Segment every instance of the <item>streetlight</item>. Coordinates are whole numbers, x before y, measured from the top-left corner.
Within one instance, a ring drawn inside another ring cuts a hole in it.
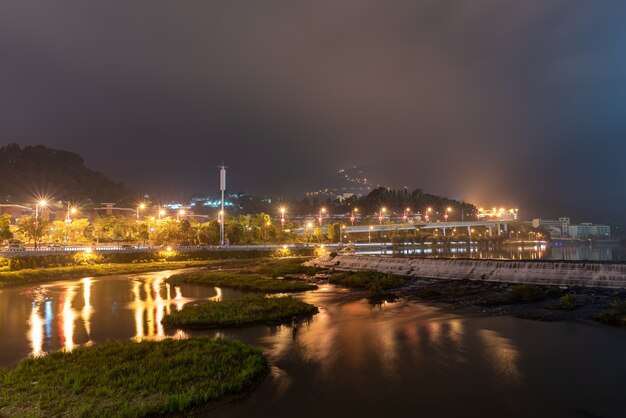
[[[177,222],[180,221],[180,216],[184,216],[186,212],[185,211],[184,209],[180,209],[177,213]]]
[[[75,207],[70,207],[70,203],[71,202],[67,201],[67,212],[65,222],[64,244],[64,248],[65,247],[67,246],[68,236],[68,227],[71,222],[72,222],[71,217],[72,214],[76,214],[77,210]]]
[[[426,210],[425,219],[427,223],[429,220],[429,214],[432,210],[431,206],[430,208],[429,206]]]
[[[445,211],[444,218],[446,222],[448,221],[449,213],[453,210],[449,207],[447,207]]]
[[[141,210],[145,210],[146,206],[145,203],[140,203],[137,208],[136,211],[136,217],[138,221],[139,219],[139,211]]]
[[[358,208],[353,208],[353,210],[351,212],[350,220],[352,224],[352,226],[354,226],[354,222],[356,217],[356,212],[358,212]]]
[[[382,222],[384,218],[384,214],[386,210],[385,206],[380,209],[379,216],[379,224],[382,225]]]
[[[403,214],[403,222],[407,222],[408,218],[408,213],[410,212],[410,208],[407,207],[404,211]]]
[[[371,243],[371,233],[373,229],[373,226],[369,226],[368,237],[368,243]]]
[[[47,206],[47,201],[42,199],[43,200],[38,201],[36,205],[35,216],[36,222],[38,219],[39,211],[39,207],[43,208],[42,209]]]
[[[285,211],[286,211],[285,207],[281,207],[280,209],[281,217],[281,225],[284,229],[285,219]]]
[[[320,209],[319,220],[320,227],[321,229],[323,219],[323,215],[326,211],[326,209],[327,208],[323,207]]]
[[[158,213],[158,219],[160,220],[162,216],[163,216],[167,213],[166,212],[164,209],[160,209]]]

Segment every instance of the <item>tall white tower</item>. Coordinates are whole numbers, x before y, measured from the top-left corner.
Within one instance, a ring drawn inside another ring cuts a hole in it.
[[[224,208],[224,202],[226,186],[226,167],[223,163],[220,167],[220,182],[221,200],[220,223],[220,245],[223,246],[225,245],[224,226],[225,215]]]

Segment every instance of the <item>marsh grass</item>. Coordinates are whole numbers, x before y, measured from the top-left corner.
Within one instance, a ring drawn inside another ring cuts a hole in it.
[[[69,352],[57,352],[43,357],[26,359],[10,370],[0,370],[0,416],[30,416],[141,417],[159,414],[177,414],[188,410],[198,405],[246,390],[268,369],[261,351],[238,341],[195,337],[184,340],[167,339],[159,342],[145,342],[116,341],[79,349]]]
[[[313,290],[318,286],[298,281],[276,279],[250,274],[222,272],[192,272],[172,275],[166,280],[171,284],[195,284],[222,287],[252,292],[275,293],[295,292]]]
[[[199,328],[234,327],[257,324],[273,324],[290,321],[294,317],[300,318],[315,315],[319,311],[315,306],[290,297],[255,297],[249,296],[235,299],[228,299],[220,302],[210,301],[195,305],[185,305],[181,311],[173,312],[165,316],[162,322],[166,327]]]
[[[289,275],[303,275],[312,276],[322,270],[322,268],[305,266],[302,264],[308,259],[304,258],[287,258],[283,259],[272,260],[262,264],[259,269],[260,274],[272,277],[277,277]]]
[[[380,290],[380,291],[393,289],[403,286],[406,282],[406,280],[390,273],[384,273],[373,271],[360,271],[358,272],[349,272],[337,274],[329,279],[329,283],[351,288],[364,289],[372,291]]]
[[[592,319],[606,324],[613,325],[626,326],[626,299],[614,299],[610,305],[610,309],[593,315]]]
[[[138,263],[108,264],[73,266],[48,268],[26,269],[16,271],[4,272],[0,272],[0,288],[10,286],[59,280],[76,279],[76,278],[108,275],[141,273],[145,272],[184,268],[195,267],[210,266],[217,263],[216,261],[183,261],[181,262],[158,262]]]
[[[508,296],[512,301],[520,303],[527,303],[539,301],[543,300],[547,297],[544,291],[540,286],[529,284],[520,284],[514,286],[509,292]]]

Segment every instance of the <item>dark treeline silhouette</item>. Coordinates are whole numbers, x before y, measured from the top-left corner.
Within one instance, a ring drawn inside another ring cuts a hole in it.
[[[60,200],[69,200],[77,202],[125,202],[131,200],[131,196],[122,184],[114,182],[101,173],[87,168],[82,157],[75,153],[54,149],[39,145],[22,147],[16,144],[11,144],[0,148],[0,201],[9,202],[29,202],[38,197],[53,197]]]
[[[443,219],[445,212],[449,208],[449,219],[456,219],[475,220],[477,209],[474,205],[440,196],[425,193],[420,189],[411,190],[407,189],[391,189],[380,187],[373,190],[368,194],[363,196],[353,196],[343,200],[327,198],[306,198],[302,200],[295,200],[288,202],[290,212],[299,214],[318,213],[321,207],[325,207],[329,213],[349,213],[356,208],[361,215],[370,215],[378,213],[383,207],[386,209],[385,216],[391,215],[402,216],[405,210],[409,209],[408,215],[416,213],[424,214],[428,208],[432,209],[429,216],[434,220],[439,218]]]

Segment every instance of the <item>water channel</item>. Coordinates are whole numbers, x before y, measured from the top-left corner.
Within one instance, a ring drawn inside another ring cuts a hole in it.
[[[626,248],[617,244],[611,245],[547,245],[543,243],[512,245],[493,247],[455,245],[448,247],[436,247],[428,245],[416,245],[398,246],[395,250],[390,242],[378,248],[357,247],[354,253],[361,255],[409,255],[415,257],[444,258],[502,259],[523,260],[541,260],[590,261],[603,261],[626,262]]]
[[[320,307],[320,313],[302,327],[294,337],[289,326],[259,327],[206,332],[211,335],[237,338],[262,347],[271,365],[270,373],[251,394],[199,414],[217,417],[401,417],[405,416],[556,417],[622,417],[626,408],[623,383],[626,372],[626,331],[593,323],[538,322],[507,317],[450,314],[444,307],[405,301],[374,306],[342,289],[323,284],[318,290],[298,295],[304,300]],[[10,367],[29,355],[40,355],[57,350],[67,350],[112,339],[141,339],[184,338],[191,334],[180,330],[167,331],[159,322],[166,313],[195,301],[237,297],[242,293],[211,287],[189,286],[170,286],[163,281],[171,272],[92,278],[0,289],[0,367]]]

